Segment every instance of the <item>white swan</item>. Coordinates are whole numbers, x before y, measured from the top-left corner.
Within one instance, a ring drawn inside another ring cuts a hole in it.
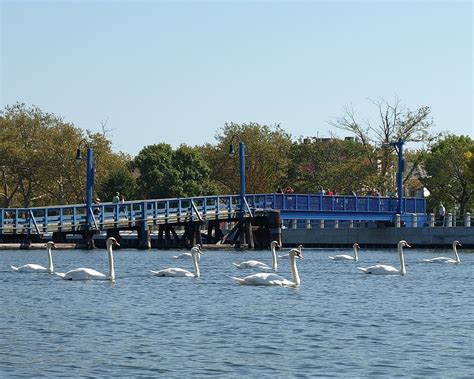
[[[48,255],[48,268],[42,266],[37,264],[28,264],[17,267],[10,265],[10,266],[13,270],[18,272],[35,273],[44,273],[46,272],[52,275],[54,271],[51,248],[56,246],[55,245],[53,241],[48,241],[46,245],[46,247]]]
[[[455,259],[450,258],[446,257],[439,257],[428,259],[423,259],[422,262],[427,263],[444,263],[457,264],[461,263],[457,250],[457,246],[462,246],[460,242],[456,240],[452,242],[452,248],[455,258]]]
[[[60,277],[65,280],[106,280],[115,281],[115,274],[113,254],[113,246],[121,246],[114,237],[109,237],[106,242],[107,248],[108,259],[109,271],[107,276],[93,269],[87,268],[79,268],[69,271],[65,273],[55,273]]]
[[[276,248],[277,246],[280,247],[279,243],[276,241],[272,241],[271,243],[272,263],[272,267],[271,267],[264,263],[259,261],[254,260],[250,260],[239,263],[233,263],[233,265],[239,269],[246,269],[250,268],[254,269],[269,270],[277,271],[278,267],[277,261]]]
[[[360,247],[358,243],[354,243],[353,246],[353,250],[354,256],[352,256],[344,254],[332,256],[328,256],[329,259],[336,261],[358,261],[358,248]]]
[[[359,267],[357,268],[367,274],[386,275],[397,275],[395,274],[405,275],[406,271],[404,258],[403,251],[403,247],[411,247],[405,240],[399,241],[397,246],[399,254],[400,262],[400,270],[399,270],[392,266],[384,265],[379,264],[365,268]]]
[[[278,258],[283,259],[287,259],[289,258],[289,254],[284,254],[282,255],[278,255]],[[297,248],[300,252],[301,254],[302,252],[303,245],[300,244]]]
[[[272,273],[259,273],[251,275],[241,278],[231,277],[232,279],[237,280],[240,284],[244,285],[265,286],[285,286],[296,287],[300,285],[300,279],[298,271],[296,264],[296,258],[304,259],[302,253],[297,249],[293,249],[289,252],[290,266],[292,273],[293,281],[288,280],[279,275]]]
[[[198,258],[202,252],[199,246],[195,246],[191,249],[192,261],[193,261],[194,273],[184,269],[180,268],[169,268],[157,271],[150,270],[153,275],[163,277],[200,277],[200,271],[198,263],[199,259]]]

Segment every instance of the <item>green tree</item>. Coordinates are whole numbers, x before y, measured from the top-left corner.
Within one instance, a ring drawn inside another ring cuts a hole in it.
[[[318,193],[322,189],[328,189],[335,190],[339,193],[347,193],[355,192],[359,194],[364,193],[369,189],[376,187],[376,174],[366,157],[369,152],[366,151],[367,147],[356,141],[349,141],[333,138],[324,140],[315,138],[311,139],[306,139],[294,145],[291,156],[292,160],[288,172],[288,176],[301,192],[312,193]]]
[[[107,202],[112,200],[114,195],[118,192],[124,195],[125,199],[130,200],[136,198],[136,182],[134,177],[131,171],[126,167],[121,167],[110,171],[102,182],[100,187],[98,191],[98,196],[102,202]]]
[[[84,203],[86,181],[85,162],[75,162],[76,149],[82,140],[82,149],[88,146],[93,148],[94,153],[96,188],[101,186],[102,182],[109,170],[113,170],[124,165],[126,161],[126,156],[112,152],[111,142],[107,137],[107,133],[93,133],[77,128],[51,113],[47,113],[34,106],[28,107],[24,104],[18,103],[12,106],[7,106],[0,114],[0,162],[2,186],[2,207],[19,206],[25,207],[57,204]]]
[[[431,206],[434,207],[437,203],[442,202],[449,208],[453,209],[458,203],[461,214],[472,208],[474,189],[474,184],[471,177],[469,168],[472,163],[472,157],[471,152],[474,151],[474,142],[469,136],[463,136],[447,135],[432,146],[429,152],[425,153],[424,158],[424,165],[426,172],[426,177],[422,178],[423,185],[431,192]]]
[[[465,153],[465,158],[467,162],[467,172],[466,174],[469,182],[474,185],[474,147],[469,150],[469,151]]]
[[[286,176],[288,166],[290,162],[290,151],[292,147],[291,136],[278,125],[269,126],[256,123],[238,124],[230,122],[224,125],[216,134],[217,145],[207,144],[199,148],[211,171],[210,177],[214,187],[218,193],[238,193],[240,189],[239,146],[240,141],[245,144],[245,154],[246,193],[259,193],[274,192],[278,186],[286,186],[291,184]],[[235,153],[233,157],[228,156],[230,143],[234,145]]]
[[[203,195],[209,193],[209,183],[208,176],[210,169],[200,155],[198,150],[182,144],[175,152],[169,144],[161,143],[144,147],[135,158],[133,162],[133,168],[138,171],[137,185],[138,193],[141,197],[146,198],[186,197]]]
[[[169,197],[176,192],[175,183],[178,181],[179,175],[177,168],[173,167],[172,158],[173,150],[169,144],[161,143],[160,144],[150,145],[143,148],[133,160],[133,168],[137,170],[139,174],[137,181],[137,187],[140,198],[162,198]]]
[[[211,194],[211,186],[209,176],[211,170],[201,155],[198,149],[190,147],[182,144],[173,154],[173,162],[175,166],[180,168],[180,196],[184,197],[189,196],[195,196]]]
[[[37,190],[36,182],[40,181],[39,173],[47,158],[47,153],[44,143],[44,138],[47,128],[62,121],[51,114],[45,113],[35,106],[28,108],[23,104],[17,104],[5,107],[0,120],[0,158],[4,181],[2,185],[4,191],[3,204],[5,208],[12,205],[28,207],[32,201],[39,200],[45,195]]]

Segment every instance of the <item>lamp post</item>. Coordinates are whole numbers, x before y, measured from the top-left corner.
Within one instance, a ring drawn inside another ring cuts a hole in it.
[[[239,156],[240,178],[240,213],[239,217],[242,222],[244,215],[245,193],[246,189],[245,166],[245,145],[242,141],[239,144]],[[234,149],[234,145],[231,143],[229,146],[229,155],[231,158],[234,157],[235,153]]]
[[[92,204],[94,181],[94,170],[93,149],[87,145],[86,177],[86,230],[90,230],[92,215]],[[76,153],[76,161],[81,161],[82,159],[81,147],[85,140],[86,139],[82,139],[78,145]]]
[[[398,197],[397,210],[397,215],[402,213],[403,189],[403,178],[404,166],[403,151],[403,147],[404,141],[400,138],[395,142],[383,143],[381,147],[386,147],[390,146],[394,147],[398,155],[398,161],[397,184],[397,193]]]

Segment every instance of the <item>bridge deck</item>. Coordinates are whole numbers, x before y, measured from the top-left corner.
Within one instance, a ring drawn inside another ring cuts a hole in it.
[[[156,225],[170,223],[178,224],[193,221],[207,221],[211,220],[234,221],[239,218],[241,206],[238,195],[227,195],[186,198],[132,201],[119,204],[105,203],[92,206],[91,212],[90,229],[97,230],[105,230],[115,228],[131,229],[139,222],[146,222],[149,227]],[[374,222],[379,221],[393,221],[397,206],[397,198],[362,196],[327,196],[311,194],[253,194],[246,196],[245,213],[250,215],[257,210],[280,210],[282,220],[346,220]],[[0,234],[40,234],[54,232],[80,232],[87,229],[86,208],[84,204],[29,208],[0,208]],[[417,214],[422,219],[426,219],[426,202],[424,198],[404,198],[402,205],[402,218],[409,222],[412,214]]]

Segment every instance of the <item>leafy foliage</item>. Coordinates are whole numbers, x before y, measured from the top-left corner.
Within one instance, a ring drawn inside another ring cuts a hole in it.
[[[85,132],[51,113],[46,113],[34,106],[28,107],[24,104],[18,103],[12,106],[8,106],[1,112],[0,121],[0,162],[2,186],[2,199],[3,207],[18,206],[26,207],[53,204],[59,204],[80,203],[84,202],[86,177],[85,170],[85,163],[75,161],[76,148],[80,145],[84,150],[86,146],[93,147],[96,173],[96,186],[100,186],[106,171],[117,168],[124,165],[124,157],[111,151],[111,142],[104,134]]]
[[[209,193],[209,182],[208,177],[210,170],[205,161],[202,159],[198,150],[197,150],[182,144],[175,152],[169,144],[162,143],[148,146],[141,150],[133,162],[133,166],[138,172],[137,184],[139,196],[143,198],[155,198],[184,197],[197,196]]]
[[[291,163],[288,175],[291,180],[300,191],[306,193],[318,193],[322,190],[334,190],[338,193],[365,193],[368,189],[372,189],[377,176],[366,157],[367,153],[365,145],[352,141],[345,141],[336,139],[322,140],[315,139],[311,140],[306,139],[303,143],[295,144],[292,150]]]
[[[98,192],[98,195],[102,202],[112,201],[114,195],[118,192],[124,195],[125,199],[131,199],[136,198],[136,184],[135,179],[132,174],[130,170],[126,167],[122,167],[110,171],[106,176]]]
[[[459,203],[461,215],[467,209],[472,208],[474,192],[474,183],[472,179],[472,153],[474,150],[474,142],[469,136],[463,136],[447,135],[432,146],[431,150],[424,155],[424,164],[427,176],[421,180],[431,193],[433,202],[442,202],[447,206],[452,209]]]
[[[393,148],[381,148],[382,144],[401,138],[407,141],[420,141],[428,147],[417,151],[405,150],[406,169],[404,187],[418,190],[422,184],[430,190],[432,207],[442,200],[449,208],[459,204],[461,212],[472,210],[474,203],[474,142],[470,137],[448,135],[434,140],[428,131],[432,124],[429,107],[421,107],[413,112],[401,106],[398,100],[393,105],[381,99],[374,102],[380,118],[376,122],[358,121],[352,108],[347,108],[343,116],[330,124],[353,133],[358,137],[354,140],[308,138],[295,141],[278,125],[261,125],[257,123],[227,123],[217,131],[214,144],[192,147],[183,144],[176,149],[165,143],[145,146],[135,158],[112,151],[112,142],[105,131],[96,133],[81,129],[53,114],[44,112],[37,107],[18,103],[4,108],[0,115],[0,196],[2,207],[21,206],[25,207],[58,204],[83,203],[86,183],[85,162],[75,162],[76,147],[81,147],[84,157],[86,147],[92,148],[94,154],[96,195],[104,201],[110,201],[116,191],[123,193],[127,199],[184,197],[214,194],[240,193],[239,142],[245,145],[246,193],[270,193],[281,187],[291,186],[299,193],[317,193],[322,188],[344,193],[365,194],[375,188],[381,193],[393,192],[397,155]],[[229,144],[234,144],[236,155],[229,157]]]
[[[227,123],[216,134],[217,145],[213,146],[208,144],[200,148],[201,152],[211,168],[210,179],[219,193],[236,193],[240,192],[239,143],[245,143],[245,153],[246,193],[257,193],[274,192],[278,186],[284,186],[291,185],[287,176],[287,171],[290,161],[290,151],[292,147],[292,143],[290,135],[282,130],[279,125],[270,126],[253,123],[243,124]],[[236,151],[234,157],[229,157],[229,147],[232,143]]]

